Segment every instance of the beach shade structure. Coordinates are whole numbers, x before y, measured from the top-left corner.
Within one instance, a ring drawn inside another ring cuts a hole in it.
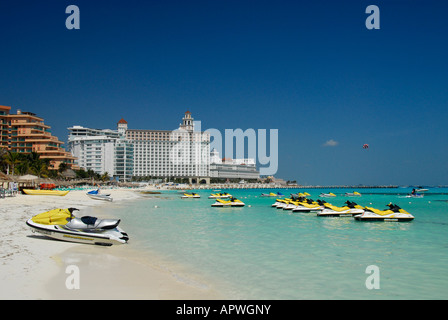
[[[33,181],[38,179],[38,177],[34,175],[31,175],[27,174],[29,175],[20,176],[18,179],[18,181],[23,182]]]
[[[72,178],[72,179],[76,178],[76,173],[71,169],[67,169],[60,174],[65,178]]]
[[[7,175],[2,172],[0,172],[0,181],[4,182],[8,181],[12,181],[12,179]]]

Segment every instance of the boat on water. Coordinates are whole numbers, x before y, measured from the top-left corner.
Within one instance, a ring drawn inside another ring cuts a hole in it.
[[[70,192],[68,191],[50,190],[43,190],[27,189],[23,189],[23,192],[28,195],[43,195],[60,196],[64,196],[68,194]]]
[[[201,196],[196,193],[184,193],[183,196],[181,196],[182,199],[186,199],[201,198],[199,197]]]
[[[214,207],[242,207],[246,205],[241,201],[237,199],[232,197],[232,198],[228,200],[216,199],[216,202],[210,206]]]
[[[336,197],[336,196],[335,194],[330,192],[331,193],[322,193],[318,196],[321,197]]]
[[[402,222],[406,222],[414,220],[414,216],[405,210],[401,208],[397,205],[390,203],[387,206],[390,208],[386,210],[382,210],[366,206],[364,209],[366,211],[362,214],[356,215],[355,214],[354,219],[358,221],[385,221]]]
[[[66,209],[56,209],[36,215],[25,223],[34,231],[54,239],[78,243],[98,245],[109,246],[128,243],[129,237],[122,229],[118,227],[120,220],[114,219],[108,219],[102,220],[95,217],[85,216],[79,219],[72,214],[79,209],[73,208]]]
[[[217,193],[213,194],[213,193],[207,198],[212,199],[227,199],[232,197],[232,195],[227,193]]]
[[[86,195],[90,197],[91,199],[98,200],[108,201],[112,202],[113,200],[113,199],[110,194],[106,194],[100,193],[100,192],[99,188],[98,190],[93,190],[86,193]]]
[[[316,214],[318,215],[316,216],[325,217],[352,217],[356,215],[362,214],[365,212],[364,207],[361,206],[354,202],[349,201],[345,201],[346,206],[340,207],[327,203],[324,203],[324,209]]]

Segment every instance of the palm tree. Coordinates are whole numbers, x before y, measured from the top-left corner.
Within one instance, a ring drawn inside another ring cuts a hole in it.
[[[48,170],[49,165],[51,160],[47,159],[40,159],[38,153],[36,158],[36,154],[31,156],[35,158],[34,159],[30,164],[30,168],[32,172],[36,175],[40,177],[47,177],[49,173]]]
[[[44,173],[44,163],[39,160],[32,163],[31,162],[30,168],[32,172],[33,173],[39,177]]]
[[[28,173],[29,173],[30,167],[30,162],[27,160],[25,160],[22,158],[19,164],[16,165],[16,170],[20,175],[24,175]]]
[[[20,164],[21,160],[20,158],[20,154],[18,153],[8,151],[8,152],[5,157],[5,162],[11,167],[12,171],[12,175],[14,175],[16,165]]]
[[[109,177],[108,172],[106,172],[101,176],[101,180],[105,182],[105,181],[109,181],[110,179],[110,175]]]
[[[30,162],[31,163],[41,160],[40,159],[40,155],[36,152],[32,151],[34,152],[29,153],[23,156]]]
[[[69,169],[69,167],[67,163],[63,162],[59,164],[58,172],[61,173],[68,169]]]
[[[4,164],[6,164],[5,159],[5,157],[7,153],[7,149],[5,148],[0,148],[0,170],[3,170],[4,168]]]

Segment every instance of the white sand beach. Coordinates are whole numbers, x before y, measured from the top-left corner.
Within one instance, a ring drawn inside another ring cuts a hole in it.
[[[107,208],[111,203],[88,198],[83,191],[72,191],[64,197],[52,196],[33,196],[20,194],[15,197],[0,199],[0,262],[0,299],[17,299],[24,300],[47,299],[128,299],[174,300],[193,299],[220,299],[219,295],[207,286],[190,285],[175,278],[169,271],[154,264],[146,257],[132,247],[132,243],[119,246],[103,247],[53,240],[34,233],[26,225],[26,221],[34,215],[53,209],[75,207],[81,209],[86,213],[99,207]],[[108,189],[115,201],[131,201],[140,198],[139,192],[128,189]],[[79,267],[80,288],[71,290],[67,289],[66,282],[72,273],[65,273],[70,265]],[[110,218],[105,211],[100,218]]]

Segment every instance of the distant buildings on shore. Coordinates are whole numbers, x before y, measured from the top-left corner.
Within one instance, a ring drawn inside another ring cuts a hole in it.
[[[69,168],[76,169],[78,168],[75,162],[75,158],[71,153],[66,151],[62,146],[64,143],[51,134],[51,126],[44,124],[44,119],[39,117],[34,113],[17,110],[17,114],[10,114],[11,107],[7,106],[0,106],[0,147],[14,153],[29,153],[36,152],[41,159],[48,159],[50,164],[49,169],[58,170],[61,163],[66,163]]]
[[[106,173],[121,181],[130,181],[133,177],[144,179],[156,179],[165,178],[171,180],[186,180],[190,183],[210,183],[211,179],[225,181],[231,179],[247,179],[255,180],[259,178],[259,173],[256,169],[255,159],[220,159],[215,150],[210,154],[210,135],[206,132],[195,131],[193,118],[187,110],[178,129],[174,130],[153,130],[129,129],[127,121],[122,118],[117,125],[117,130],[85,128],[81,126],[74,126],[69,128],[68,148],[77,159],[77,164],[86,170],[90,169],[100,174]]]
[[[210,157],[210,178],[227,179],[256,180],[260,178],[260,175],[256,168],[255,159],[234,159],[226,158],[220,159],[218,150],[212,150]]]
[[[174,130],[165,130],[129,129],[127,121],[122,118],[117,124],[117,130],[86,128],[77,124],[69,128],[67,151],[62,147],[64,143],[51,134],[50,127],[44,123],[44,119],[31,112],[23,112],[18,109],[16,114],[10,114],[11,107],[0,106],[0,147],[12,152],[21,153],[37,152],[42,159],[50,159],[50,169],[58,170],[61,163],[67,164],[68,168],[91,170],[101,175],[107,172],[109,176],[120,181],[130,181],[134,179],[165,179],[193,183],[203,183],[248,180],[253,181],[259,179],[260,175],[256,168],[255,159],[237,159],[221,158],[217,150],[210,151],[210,136],[207,132],[195,131],[194,122],[191,112],[187,111],[184,115],[178,129]]]

